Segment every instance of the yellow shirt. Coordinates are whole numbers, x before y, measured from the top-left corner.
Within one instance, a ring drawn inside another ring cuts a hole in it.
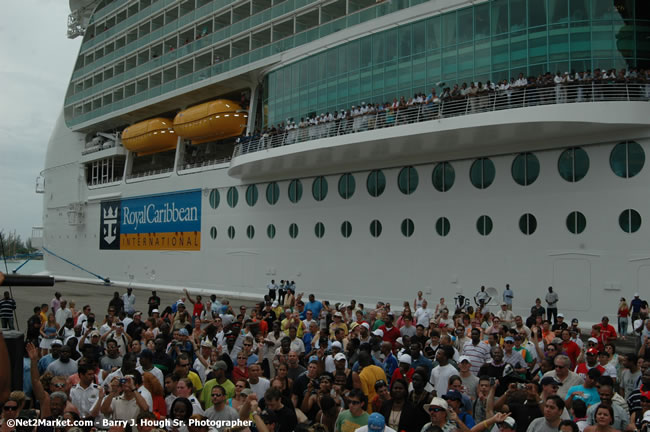
[[[335,332],[337,328],[342,328],[346,337],[348,334],[348,328],[346,324],[342,322],[338,324],[334,323],[331,323],[329,327],[330,337],[330,339],[334,340],[335,336]]]
[[[363,369],[359,375],[361,382],[361,388],[363,392],[367,397],[368,401],[372,401],[376,394],[375,389],[375,383],[380,380],[387,382],[386,376],[384,370],[379,367],[374,365],[370,365],[363,368]],[[372,404],[368,402],[367,412],[372,414]]]
[[[285,335],[289,337],[289,328],[291,324],[289,319],[285,318],[281,323],[281,328]],[[298,338],[302,339],[304,331],[304,325],[302,321],[299,321],[299,323],[297,326],[297,338]]]

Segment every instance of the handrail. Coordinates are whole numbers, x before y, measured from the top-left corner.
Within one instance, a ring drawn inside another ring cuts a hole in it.
[[[514,89],[489,91],[473,96],[450,99],[433,103],[407,106],[400,109],[388,108],[375,112],[352,116],[270,134],[267,133],[260,137],[240,137],[233,151],[233,158],[246,154],[297,143],[402,125],[417,123],[478,113],[530,107],[534,106],[592,102],[623,101],[650,101],[650,83],[630,84],[592,84],[557,85],[550,87]]]

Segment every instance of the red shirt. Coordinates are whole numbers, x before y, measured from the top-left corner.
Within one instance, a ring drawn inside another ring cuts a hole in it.
[[[200,317],[204,307],[202,303],[201,303],[198,302],[194,304],[193,311],[193,316],[196,317]]]
[[[587,374],[590,369],[595,368],[601,372],[601,375],[604,374],[605,370],[601,365],[597,363],[595,367],[589,367],[584,361],[584,363],[577,364],[579,365],[575,368],[575,373],[582,377],[583,379],[586,378]]]
[[[395,326],[393,326],[389,331],[384,324],[378,328],[383,331],[384,335],[382,340],[390,342],[393,346],[395,345],[395,341],[401,336],[399,329]]]
[[[598,325],[600,329],[602,340],[608,342],[613,339],[617,339],[617,334],[615,329],[614,328],[611,324],[608,324],[605,328],[602,323]]]
[[[406,374],[406,375],[402,374],[401,370],[398,366],[394,371],[391,378],[391,387],[397,378],[398,379],[402,378],[405,379],[409,384],[412,380],[412,375],[414,374],[415,370],[414,368],[410,368]]]
[[[578,345],[574,342],[569,340],[562,343],[562,347],[563,351],[567,354],[571,361],[572,366],[577,364],[577,359],[580,355],[581,351]]]

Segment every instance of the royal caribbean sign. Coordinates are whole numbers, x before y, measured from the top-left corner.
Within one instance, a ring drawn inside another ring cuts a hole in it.
[[[127,250],[200,250],[201,212],[201,190],[191,190],[167,194],[144,196],[112,201],[106,201],[101,203],[100,249]]]

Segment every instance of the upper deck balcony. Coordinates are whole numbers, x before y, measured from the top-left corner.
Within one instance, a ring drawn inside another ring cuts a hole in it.
[[[593,144],[606,141],[632,139],[650,133],[650,84],[599,84],[538,88],[486,93],[480,96],[413,106],[399,110],[390,109],[310,126],[241,141],[234,149],[229,175],[250,180],[268,180],[282,177],[333,173],[367,168],[374,165],[397,166],[428,162]]]

